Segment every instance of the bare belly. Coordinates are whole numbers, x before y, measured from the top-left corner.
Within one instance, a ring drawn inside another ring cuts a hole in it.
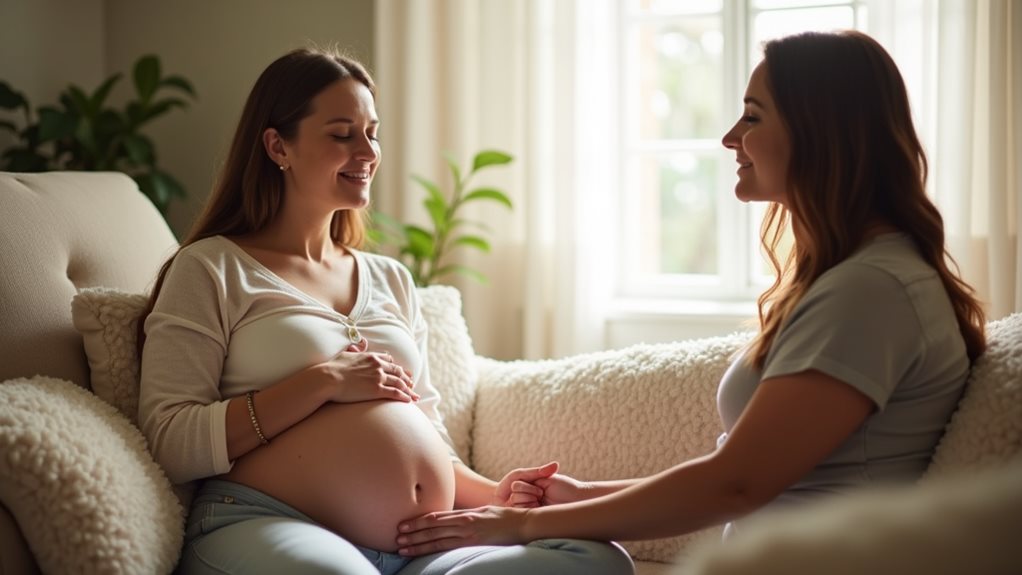
[[[350,404],[327,404],[303,421],[236,461],[231,471],[220,477],[257,489],[290,505],[355,544],[383,551],[396,551],[397,525],[400,521],[433,511],[452,509],[454,498],[453,468],[447,446],[425,415],[413,404],[391,401],[374,401]]]

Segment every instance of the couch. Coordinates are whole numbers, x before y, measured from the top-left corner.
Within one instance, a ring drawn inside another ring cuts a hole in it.
[[[41,174],[0,173],[0,457],[0,573],[165,573],[176,563],[188,493],[174,490],[150,456],[135,423],[138,372],[133,326],[156,270],[177,243],[159,214],[126,175],[112,173],[53,172]],[[476,356],[461,313],[459,292],[448,286],[419,289],[430,330],[430,374],[443,395],[442,412],[459,454],[481,473],[495,478],[514,467],[559,460],[563,471],[580,478],[613,478],[646,475],[713,449],[720,430],[715,411],[715,388],[731,354],[748,340],[749,334],[635,346],[553,360],[504,362]],[[623,543],[636,560],[639,575],[678,573],[763,573],[773,556],[780,573],[821,572],[799,551],[800,542],[811,541],[820,561],[863,555],[862,550],[928,525],[922,510],[943,509],[929,502],[947,500],[952,511],[973,510],[960,523],[981,534],[992,525],[1011,533],[1022,532],[1022,467],[1014,463],[1022,447],[1022,313],[990,324],[991,348],[974,369],[967,391],[923,483],[892,494],[863,494],[860,502],[833,509],[825,505],[742,530],[732,550],[719,547],[720,528],[657,541]],[[861,531],[864,509],[882,517],[898,507],[890,502],[916,502],[901,511],[908,519],[849,549],[832,545],[834,541],[848,542],[848,529]],[[1022,573],[1022,559],[993,537],[957,544],[1001,558]],[[972,501],[966,496],[978,480],[995,503]],[[943,541],[937,534],[920,542]]]

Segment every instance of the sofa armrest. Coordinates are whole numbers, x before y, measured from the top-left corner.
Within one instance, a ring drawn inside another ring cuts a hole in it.
[[[152,459],[141,434],[124,416],[89,392],[65,380],[39,376],[29,379],[14,379],[0,383],[0,485],[0,502],[14,517],[41,571],[48,573],[170,573],[177,560],[183,536],[184,513],[164,473]]]
[[[496,479],[516,467],[559,461],[563,473],[582,479],[610,479],[647,476],[694,457],[711,452],[721,431],[716,405],[716,388],[733,355],[750,337],[746,333],[664,344],[646,344],[554,360],[502,362],[478,357],[477,362],[478,380],[472,448],[472,464],[480,473]],[[684,537],[670,540],[629,544],[629,551],[638,558],[668,561],[682,549]]]

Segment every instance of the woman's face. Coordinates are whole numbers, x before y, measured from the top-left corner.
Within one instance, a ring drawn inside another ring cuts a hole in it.
[[[787,196],[787,184],[786,177],[790,155],[790,145],[788,133],[775,106],[771,92],[768,87],[765,61],[761,62],[754,71],[749,81],[744,100],[744,111],[742,116],[723,139],[723,146],[736,152],[738,182],[735,188],[736,197],[743,201],[771,201],[785,203]]]
[[[322,202],[328,209],[353,209],[368,206],[370,185],[380,161],[380,149],[377,137],[378,121],[372,94],[366,86],[353,78],[344,78],[330,85],[313,98],[311,105],[312,113],[301,120],[295,137],[290,141],[283,142],[288,169],[285,179],[299,195],[312,201]]]

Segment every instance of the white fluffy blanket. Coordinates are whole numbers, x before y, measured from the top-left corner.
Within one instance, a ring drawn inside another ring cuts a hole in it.
[[[142,434],[115,409],[92,394],[67,381],[40,376],[35,378],[8,380],[0,385],[0,500],[14,516],[43,573],[168,573],[176,563],[183,534],[183,512],[164,474],[148,453]]]

